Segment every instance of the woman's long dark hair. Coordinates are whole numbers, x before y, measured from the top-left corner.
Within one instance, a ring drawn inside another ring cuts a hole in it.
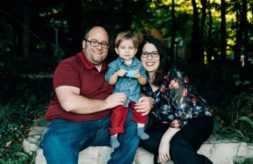
[[[171,65],[168,58],[169,58],[168,49],[164,44],[157,39],[156,39],[152,37],[149,37],[145,39],[144,40],[140,47],[139,48],[139,56],[141,55],[142,49],[143,48],[145,44],[149,43],[154,45],[157,49],[158,53],[160,57],[160,64],[157,71],[155,75],[155,78],[153,82],[154,85],[159,86],[162,84],[163,78],[167,73],[168,71],[171,67]]]

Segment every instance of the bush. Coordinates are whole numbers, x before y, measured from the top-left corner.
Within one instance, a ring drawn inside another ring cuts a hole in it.
[[[253,71],[253,65],[249,65],[243,68],[234,66],[230,63],[222,64],[217,63],[213,63],[208,65],[198,64],[189,64],[182,62],[176,64],[180,67],[189,75],[191,83],[195,86],[201,95],[207,100],[213,111],[213,114],[217,121],[218,130],[216,133],[220,135],[224,138],[236,139],[242,141],[253,142],[253,77],[251,75]]]
[[[23,150],[22,143],[24,138],[26,138],[35,117],[35,112],[30,113],[30,111],[34,108],[30,108],[35,105],[28,105],[26,106],[22,104],[5,104],[7,105],[0,104],[0,120],[1,124],[0,133],[0,163],[33,163],[34,155],[30,155],[24,152]],[[36,106],[37,110],[44,111],[44,106],[39,106],[41,107]]]
[[[5,77],[5,82],[3,86],[3,91],[0,97],[0,120],[1,124],[0,133],[0,163],[34,163],[34,154],[30,155],[24,152],[22,145],[23,140],[27,137],[31,127],[33,123],[33,120],[44,116],[47,105],[48,104],[51,90],[51,79],[36,79],[17,77],[12,77],[8,76],[10,77]]]
[[[253,142],[253,93],[242,93],[232,98],[231,103],[225,108],[216,110],[214,114],[219,122],[222,128],[221,128],[216,132],[227,138],[231,138],[248,142]]]

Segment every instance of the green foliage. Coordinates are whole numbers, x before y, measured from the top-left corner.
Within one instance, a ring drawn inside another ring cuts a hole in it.
[[[242,116],[238,119],[241,121],[245,121],[247,123],[253,128],[253,120],[246,116]]]
[[[246,86],[250,84],[250,81],[249,80],[245,80],[241,79],[240,75],[238,74],[234,74],[233,77],[235,81],[235,85],[238,86]]]
[[[44,116],[47,104],[49,100],[51,79],[36,79],[17,77],[5,77],[5,82],[3,86],[3,91],[1,96],[0,94],[0,120],[1,124],[0,131],[0,163],[34,163],[35,154],[28,154],[24,152],[22,145],[23,141],[27,136],[33,123],[33,120]]]
[[[252,164],[253,162],[253,157],[249,157],[249,158],[242,156],[236,156],[234,160],[233,159],[234,164]]]
[[[216,114],[220,123],[221,123],[222,128],[218,131],[218,133],[233,139],[242,140],[249,142],[253,142],[253,94],[251,93],[246,93],[244,92],[232,98],[231,103],[226,108],[222,110],[222,109],[218,112]]]
[[[28,133],[34,117],[30,115],[29,110],[32,110],[32,108],[27,107],[20,104],[8,104],[6,105],[0,104],[0,119],[1,123],[0,134],[0,163],[33,163],[33,155],[30,155],[24,152],[22,147],[22,143],[23,139],[27,136]]]
[[[6,20],[0,19],[0,31],[1,29],[0,38],[0,54],[1,54],[5,55],[10,53],[11,51],[11,49],[13,45],[13,40],[12,42],[13,35],[12,28],[10,24],[8,24]]]
[[[187,73],[192,84],[196,87],[198,92],[204,97],[212,108],[214,115],[217,121],[218,131],[216,128],[216,133],[221,135],[222,138],[227,138],[246,141],[249,142],[253,142],[253,91],[253,86],[252,88],[253,81],[253,77],[250,76],[252,72],[253,66],[245,68],[239,68],[229,64],[222,64],[196,65],[198,64],[192,65],[183,62],[179,63],[176,63],[176,66],[180,67]]]

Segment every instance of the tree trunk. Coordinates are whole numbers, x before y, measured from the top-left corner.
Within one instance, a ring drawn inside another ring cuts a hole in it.
[[[210,63],[212,59],[212,56],[214,56],[216,60],[216,56],[217,57],[214,53],[212,39],[212,25],[213,21],[212,20],[212,15],[211,8],[209,5],[208,10],[208,14],[209,22],[208,27],[207,42],[207,62]]]
[[[198,16],[197,5],[195,0],[192,0],[193,10],[193,23],[192,40],[191,42],[192,46],[192,50],[191,55],[189,60],[193,62],[197,61],[198,63],[200,60],[200,58],[201,54],[200,56],[199,45],[199,20]]]
[[[251,15],[253,15],[253,1],[251,0],[250,3],[250,7]],[[247,29],[251,32],[252,35],[253,33],[253,28],[252,28]],[[253,52],[250,53],[252,54],[250,55],[253,55]],[[252,23],[251,22],[251,24],[252,24]],[[251,50],[252,51],[252,48]],[[251,56],[252,57],[253,57],[253,56]],[[253,60],[253,59],[252,59],[252,60]]]
[[[220,32],[221,41],[221,45],[220,49],[221,53],[221,62],[225,62],[226,60],[226,44],[227,46],[226,39],[226,17],[225,19],[226,13],[226,4],[225,0],[221,0],[221,21],[220,28],[221,34]]]
[[[241,9],[237,7],[240,7],[238,6],[237,6],[236,17],[236,42],[234,52],[234,63],[237,65],[241,64],[240,63],[240,55],[241,51],[242,37],[242,31],[240,19],[240,11],[237,11]]]
[[[247,0],[242,0],[242,8],[241,21],[241,25],[243,33],[243,38],[242,43],[243,41],[244,52],[243,50],[242,55],[244,55],[245,63],[247,63],[249,55],[249,44],[248,29],[247,10],[248,12],[247,5]]]
[[[204,37],[205,29],[206,15],[207,1],[205,0],[201,0],[202,8],[201,10],[202,16],[199,35],[200,36],[199,39],[200,43],[199,41],[200,44],[199,45],[200,60],[203,64],[204,58]]]
[[[75,0],[71,1],[67,0],[64,0],[65,4],[66,16],[69,29],[69,31],[67,41],[68,41],[67,46],[65,50],[67,56],[71,56],[77,52],[81,50],[82,46],[81,47],[82,43],[83,35],[81,25],[81,0]]]
[[[170,60],[173,62],[174,61],[174,57],[179,57],[177,56],[178,54],[177,49],[179,48],[177,47],[176,48],[176,54],[174,50],[175,50],[175,40],[176,35],[175,24],[176,24],[175,19],[175,0],[172,0],[172,3],[171,16],[172,14],[171,18],[172,16],[171,23],[172,21],[171,26],[171,43],[170,52],[169,54],[171,58]],[[177,46],[177,43],[176,45]]]
[[[123,27],[122,25],[123,29],[124,30],[129,30],[131,26],[131,23],[132,19],[130,14],[128,10],[129,7],[128,0],[123,0],[123,7],[122,5],[123,9],[122,11],[123,13],[122,12],[123,20]]]
[[[24,3],[22,5],[23,17],[22,24],[23,22],[22,35],[22,51],[23,55],[25,58],[29,58],[30,56],[30,35],[29,30],[30,26],[29,17],[29,9],[28,4]]]

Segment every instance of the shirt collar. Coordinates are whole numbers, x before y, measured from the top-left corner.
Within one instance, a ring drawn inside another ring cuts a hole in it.
[[[132,62],[130,66],[134,66],[139,63],[137,63],[137,58],[135,56],[132,60]],[[124,59],[123,59],[119,57],[118,58],[118,59],[120,62],[121,63],[125,65],[126,65]]]
[[[89,62],[85,55],[83,51],[78,54],[81,60],[81,61],[86,69],[90,70],[94,69],[98,70],[97,69],[94,65]],[[101,71],[100,72],[104,71],[106,68],[106,64],[104,61],[102,64]]]

